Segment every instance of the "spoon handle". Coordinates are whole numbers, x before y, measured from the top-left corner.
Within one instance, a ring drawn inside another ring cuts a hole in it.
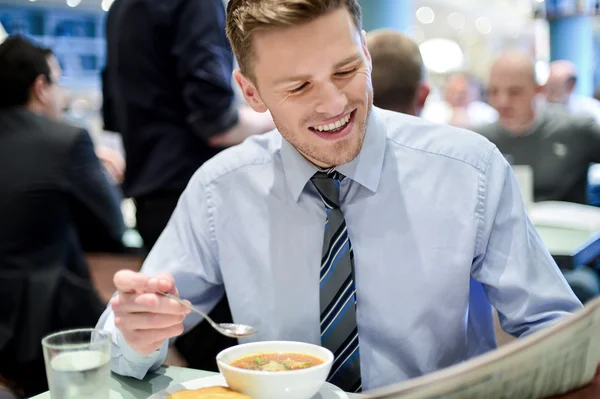
[[[156,290],[158,291],[155,291],[159,294],[174,300],[180,304],[186,307],[199,314],[211,324],[215,329],[220,330],[220,329],[212,319],[207,315],[196,307],[185,301],[179,297],[175,295]]]

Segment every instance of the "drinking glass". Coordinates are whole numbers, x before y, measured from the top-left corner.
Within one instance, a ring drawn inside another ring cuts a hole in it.
[[[110,364],[112,343],[110,332],[97,329],[78,329],[59,332],[45,337],[42,341],[46,371],[51,398],[56,399],[109,399]]]

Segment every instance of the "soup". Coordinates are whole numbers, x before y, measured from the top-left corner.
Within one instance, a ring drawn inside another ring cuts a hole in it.
[[[322,364],[322,360],[314,356],[297,353],[266,353],[245,357],[234,361],[231,365],[238,368],[261,371],[271,371],[275,372],[280,371],[286,371],[303,369],[308,368]]]

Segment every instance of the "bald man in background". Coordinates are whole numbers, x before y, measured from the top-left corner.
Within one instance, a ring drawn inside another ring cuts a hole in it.
[[[593,117],[600,124],[600,102],[592,97],[582,96],[575,93],[575,89],[577,82],[577,70],[574,64],[567,60],[558,60],[550,63],[550,72],[548,80],[544,88],[544,93],[548,102],[558,104],[566,107],[567,111],[573,115]]]
[[[512,51],[503,54],[496,60],[491,69],[488,90],[489,103],[499,112],[499,120],[494,123],[476,127],[472,129],[485,136],[496,145],[512,164],[532,166],[534,181],[534,201],[555,200],[586,204],[587,171],[590,163],[600,162],[600,127],[591,119],[571,115],[562,107],[552,104],[536,106],[535,98],[541,90],[536,81],[533,61],[528,55]]]
[[[416,116],[421,114],[430,91],[430,87],[425,78],[426,74],[422,57],[417,44],[407,36],[390,29],[380,29],[371,31],[367,35],[367,45],[372,61],[372,81],[374,93],[374,105],[381,108]]]

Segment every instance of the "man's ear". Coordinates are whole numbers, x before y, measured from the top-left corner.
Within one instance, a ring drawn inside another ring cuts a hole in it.
[[[233,72],[233,77],[240,88],[243,95],[246,101],[251,108],[255,111],[261,113],[265,112],[269,109],[262,100],[258,91],[256,87],[252,81],[242,74],[238,69]]]
[[[42,103],[46,103],[48,101],[47,84],[46,78],[42,75],[38,75],[31,86],[30,91],[30,101],[34,101]]]
[[[426,82],[421,82],[418,87],[417,90],[417,97],[416,95],[417,104],[418,108],[423,109],[431,90],[430,84]]]
[[[536,84],[535,87],[535,91],[536,95],[545,95],[546,93],[545,94],[546,89],[546,85],[542,85]]]
[[[363,51],[366,57],[369,67],[369,68],[372,72],[372,60],[368,47],[367,39],[367,35],[366,31],[362,30],[361,33],[362,39]]]
[[[566,82],[568,92],[571,93],[574,91],[575,87],[577,81],[576,78],[571,78],[567,80],[567,84]]]

